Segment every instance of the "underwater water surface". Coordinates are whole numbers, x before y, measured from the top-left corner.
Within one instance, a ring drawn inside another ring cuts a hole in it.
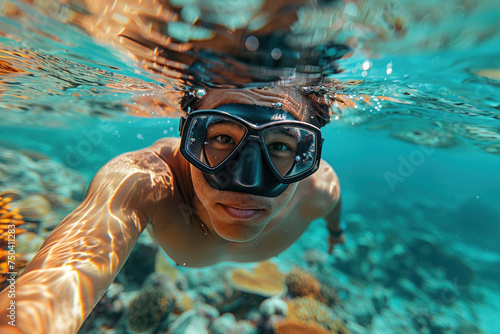
[[[257,290],[235,284],[234,271],[256,267],[275,272],[265,266],[229,263],[202,269],[176,268],[159,260],[161,253],[145,233],[119,276],[78,333],[131,333],[132,299],[146,294],[144,286],[158,284],[154,275],[167,274],[175,282],[178,308],[148,330],[158,333],[182,333],[195,326],[216,333],[244,332],[249,333],[293,333],[277,329],[275,320],[286,318],[282,302],[312,310],[308,319],[324,314],[322,331],[340,333],[500,333],[500,242],[500,33],[498,29],[500,6],[491,1],[455,1],[394,2],[332,1],[333,7],[301,14],[307,24],[300,29],[322,32],[321,27],[333,32],[331,38],[349,46],[337,63],[328,76],[340,83],[332,110],[332,121],[322,131],[325,142],[322,158],[331,164],[340,178],[343,201],[343,217],[348,226],[346,245],[337,247],[333,255],[327,255],[327,229],[323,221],[315,221],[299,241],[272,261],[290,285],[267,304],[263,303],[276,293],[266,291],[266,275],[254,277]],[[0,192],[15,192],[28,225],[17,251],[28,260],[51,230],[80,202],[90,181],[99,168],[118,154],[147,147],[162,137],[178,137],[178,100],[182,85],[174,78],[183,76],[182,57],[167,70],[158,66],[160,55],[126,43],[120,49],[110,27],[130,24],[122,15],[141,2],[124,1],[123,14],[102,9],[92,1],[0,1]],[[293,284],[289,283],[296,275],[308,285],[322,284],[322,306],[292,299]],[[214,8],[197,1],[169,1],[175,7],[187,4],[182,17],[229,11],[220,0]],[[190,31],[187,26],[171,26],[170,34],[203,41],[208,31]],[[202,73],[222,84],[231,76],[215,66]],[[152,12],[156,0],[139,17],[159,17],[168,21],[170,12]],[[261,7],[262,1],[246,2],[248,12]],[[302,81],[317,74],[303,70],[297,77]],[[199,52],[199,58],[209,63],[213,56]],[[148,35],[151,43],[160,43],[161,38]],[[294,32],[306,40],[313,37],[303,33]],[[146,30],[155,32],[156,21]],[[219,19],[210,16],[211,24]]]

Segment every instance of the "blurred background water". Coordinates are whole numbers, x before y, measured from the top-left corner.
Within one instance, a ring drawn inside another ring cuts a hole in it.
[[[316,221],[300,241],[276,260],[285,273],[295,264],[315,274],[325,285],[332,275],[340,280],[330,284],[344,292],[342,306],[330,306],[352,333],[499,333],[500,263],[500,111],[500,6],[493,1],[332,1],[304,2],[288,8],[279,1],[275,8],[262,1],[228,3],[223,1],[118,2],[66,1],[0,1],[0,191],[17,191],[24,197],[48,192],[63,197],[50,201],[52,214],[32,215],[33,231],[43,236],[81,200],[86,186],[98,169],[117,154],[146,147],[161,137],[178,136],[177,104],[183,85],[190,80],[220,85],[271,84],[291,75],[286,46],[308,50],[327,43],[319,58],[314,52],[302,54],[293,76],[301,84],[325,75],[339,84],[331,123],[322,131],[327,143],[322,156],[339,174],[343,193],[344,217],[349,226],[348,243],[337,250],[335,256],[311,267],[304,255],[313,248],[323,255],[326,249],[326,228]],[[252,24],[262,26],[267,14],[280,18],[262,41],[284,43],[282,63],[266,63],[266,56],[248,54]],[[222,63],[233,58],[245,65],[254,76],[230,77],[228,68],[214,66],[199,70],[208,63]],[[235,32],[232,39],[245,47],[230,54],[228,44],[208,49],[204,41],[222,36],[224,29]],[[98,315],[93,315],[81,332],[105,332],[102,325],[111,314],[106,303]],[[300,24],[293,26],[293,44],[280,32],[290,16],[299,17]],[[142,282],[129,266],[129,273],[119,283],[127,290]],[[330,58],[335,60],[317,70],[308,68],[306,63]],[[264,76],[255,62],[260,61],[276,71],[275,76]],[[106,327],[121,332],[126,331],[121,319]],[[384,302],[379,301],[373,287],[384,287]],[[12,157],[12,153],[23,155],[37,168]],[[193,51],[187,59],[181,48],[189,44]],[[166,36],[176,39],[175,47],[161,39]],[[77,172],[69,175],[56,171],[62,169]],[[196,283],[189,277],[190,287],[196,291]],[[47,181],[47,174],[59,176]],[[41,229],[41,220],[50,221]],[[153,46],[163,43],[163,51]],[[164,26],[169,21],[180,23]]]

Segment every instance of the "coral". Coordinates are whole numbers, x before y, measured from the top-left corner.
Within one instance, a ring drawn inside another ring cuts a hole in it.
[[[341,304],[341,299],[338,294],[336,290],[332,287],[326,285],[322,285],[321,287],[320,296],[318,299],[320,301],[331,307],[332,306],[336,306]]]
[[[17,238],[16,253],[23,254],[27,255],[36,253],[45,240],[43,237],[33,232],[28,231],[28,232],[20,234],[21,235]]]
[[[267,299],[262,302],[259,307],[260,312],[266,317],[268,317],[275,314],[280,315],[287,316],[288,314],[288,306],[286,302],[280,298],[275,296]]]
[[[10,196],[9,192],[4,192],[0,194],[0,275],[0,289],[3,289],[7,284],[5,274],[9,272],[18,272],[26,266],[27,262],[16,250],[17,237],[21,234],[27,231],[18,227],[24,223],[23,217],[18,213],[18,209],[11,209],[12,196]]]
[[[203,315],[198,313],[197,310],[192,309],[183,313],[178,317],[169,325],[168,332],[170,334],[178,334],[195,333],[206,334],[210,333],[208,329],[211,320]]]
[[[236,325],[236,320],[233,314],[229,313],[226,313],[221,316],[213,321],[209,328],[211,334],[227,334],[233,332],[234,334]]]
[[[136,333],[141,333],[150,331],[155,329],[160,325],[162,321],[171,311],[175,304],[175,299],[161,290],[149,289],[145,289],[135,298],[129,304],[125,313],[125,319],[130,330]]]
[[[308,266],[319,266],[323,265],[327,262],[328,258],[328,255],[324,252],[320,251],[316,249],[309,249],[304,252],[304,253],[303,257]]]
[[[322,303],[312,298],[306,297],[297,297],[289,302],[290,316],[283,321],[293,320],[298,321],[304,324],[312,324],[324,329],[329,333],[336,333],[341,334],[348,333],[348,331],[344,325],[339,321],[334,320],[335,317],[331,309]],[[276,327],[278,327],[278,323]]]
[[[15,189],[19,191],[7,191],[8,195],[14,202],[13,207],[18,208],[26,223],[23,228],[35,232],[43,237],[49,234],[57,224],[73,210],[82,199],[88,184],[86,177],[75,171],[65,167],[61,164],[35,152],[15,151],[5,147],[0,142],[0,182],[3,189]]]
[[[278,269],[276,265],[269,261],[265,261],[260,263],[252,272],[245,269],[239,268],[232,271],[230,277],[230,282],[236,289],[247,292],[267,297],[282,294],[285,292],[284,276]]]
[[[275,329],[275,334],[293,334],[297,333],[310,334],[330,334],[330,332],[324,328],[313,323],[304,323],[297,319],[291,318],[286,318],[276,324]]]
[[[168,259],[166,254],[162,251],[158,251],[156,254],[155,259],[155,272],[159,272],[164,273],[171,277],[174,282],[176,281],[179,275],[179,269],[172,264]]]
[[[307,272],[296,267],[292,272],[287,275],[285,280],[289,290],[289,293],[293,296],[304,297],[306,296],[317,297],[320,295],[321,285],[314,276]]]
[[[175,307],[173,311],[176,314],[181,314],[188,310],[193,309],[194,307],[194,301],[184,292],[183,291],[179,291],[178,298],[176,298],[177,301]]]
[[[52,212],[51,204],[44,196],[40,195],[30,195],[20,200],[18,204],[19,212],[26,220],[31,221],[43,221],[44,218]]]

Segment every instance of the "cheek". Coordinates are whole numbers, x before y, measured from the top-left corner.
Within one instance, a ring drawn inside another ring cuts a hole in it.
[[[274,213],[276,214],[288,204],[293,196],[296,190],[298,184],[297,182],[289,185],[283,193],[273,199],[274,203],[273,207],[275,208]]]
[[[196,195],[205,207],[208,204],[213,202],[213,198],[216,197],[217,191],[211,187],[209,185],[206,181],[201,171],[195,167],[191,166],[191,174],[193,186]]]
[[[203,182],[199,182],[202,180],[204,181],[204,179],[199,170],[191,165],[190,167],[191,171],[191,176],[194,190],[195,190],[196,194],[204,188]]]

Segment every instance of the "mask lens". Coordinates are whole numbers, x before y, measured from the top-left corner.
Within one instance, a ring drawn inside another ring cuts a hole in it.
[[[226,159],[237,147],[246,133],[246,129],[240,124],[231,119],[219,116],[207,116],[201,115],[193,118],[187,134],[187,140],[186,149],[189,154],[208,167],[216,167]]]
[[[300,174],[308,170],[314,166],[317,139],[315,133],[309,130],[298,127],[288,126],[275,126],[264,131],[263,135],[265,146],[271,161],[282,177],[292,177]]]

